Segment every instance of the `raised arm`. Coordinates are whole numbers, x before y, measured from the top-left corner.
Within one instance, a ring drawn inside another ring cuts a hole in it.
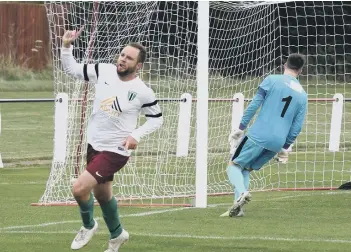
[[[73,49],[73,45],[71,43],[80,35],[81,30],[77,33],[74,31],[66,31],[62,38],[61,59],[63,70],[65,73],[74,77],[81,80],[96,82],[98,78],[99,66],[98,64],[85,64],[77,63],[72,53]]]

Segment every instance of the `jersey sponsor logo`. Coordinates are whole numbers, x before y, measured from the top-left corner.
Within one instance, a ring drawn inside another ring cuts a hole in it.
[[[128,98],[129,102],[130,102],[136,98],[137,94],[136,92],[132,91],[128,91]]]
[[[122,110],[121,110],[119,102],[117,97],[111,97],[106,99],[101,102],[100,109],[107,113],[108,115],[113,117],[117,117],[121,114]]]

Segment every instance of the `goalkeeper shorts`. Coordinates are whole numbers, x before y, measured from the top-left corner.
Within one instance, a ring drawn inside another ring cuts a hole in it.
[[[113,181],[114,174],[125,166],[130,157],[121,155],[117,153],[106,151],[97,151],[88,143],[87,154],[87,166],[86,170],[94,177],[99,184],[104,183],[109,181]]]
[[[245,136],[240,143],[234,154],[232,158],[232,162],[239,165],[244,169],[244,168],[248,169],[250,168],[254,170],[258,170],[261,168],[273,158],[276,154],[276,152],[271,151],[264,148],[256,144],[256,143],[246,136]]]

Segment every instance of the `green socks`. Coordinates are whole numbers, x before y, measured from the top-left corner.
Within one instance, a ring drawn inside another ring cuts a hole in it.
[[[110,232],[110,239],[117,238],[122,232],[122,226],[119,219],[116,197],[112,197],[110,201],[106,203],[100,204],[105,222]],[[80,208],[80,212],[82,219],[84,227],[88,229],[92,229],[96,223],[93,218],[94,208],[94,202],[93,195],[94,194],[90,193],[90,197],[88,201],[81,201],[78,199],[76,199]]]
[[[108,228],[110,232],[110,239],[112,239],[118,237],[122,232],[122,226],[120,222],[118,213],[117,204],[115,197],[111,197],[113,198],[108,202],[103,204],[100,204],[101,210],[102,208],[103,217]]]
[[[94,202],[93,195],[94,194],[90,193],[90,197],[88,201],[81,201],[77,199],[76,199],[78,204],[80,208],[80,212],[82,219],[84,228],[91,229],[94,227],[95,223],[94,218],[93,220],[94,206]]]

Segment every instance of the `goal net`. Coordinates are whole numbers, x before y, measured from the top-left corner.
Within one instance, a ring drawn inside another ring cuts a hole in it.
[[[226,169],[229,157],[227,138],[231,128],[233,95],[241,92],[247,100],[253,97],[260,82],[269,74],[282,73],[284,63],[289,53],[301,53],[306,55],[307,63],[300,80],[310,98],[308,113],[302,132],[293,146],[288,164],[282,165],[272,161],[259,172],[252,173],[251,190],[291,189],[289,190],[331,188],[351,179],[351,139],[350,106],[344,101],[340,143],[338,151],[328,151],[334,94],[340,93],[345,97],[350,97],[351,67],[351,45],[346,43],[351,40],[349,2],[222,2],[212,1],[209,7],[209,56],[208,63],[209,85],[208,156],[207,183],[209,195],[232,193],[232,189],[227,180]],[[55,1],[45,3],[52,42],[55,94],[64,93],[68,95],[68,111],[66,145],[66,158],[64,163],[53,162],[45,191],[39,202],[41,204],[59,204],[73,202],[71,193],[72,179],[84,170],[86,149],[86,128],[94,96],[94,84],[77,81],[63,73],[59,55],[62,35],[65,29],[79,30],[84,24],[84,30],[81,36],[75,43],[74,55],[78,62],[92,63],[99,62],[114,63],[121,48],[129,42],[141,42],[147,47],[148,59],[139,75],[155,91],[164,114],[164,124],[162,128],[142,140],[126,166],[114,177],[114,194],[128,204],[190,204],[189,198],[195,194],[196,155],[196,97],[198,85],[196,81],[197,52],[198,38],[198,3],[193,1],[175,2],[124,2],[120,1],[108,2]],[[190,133],[187,156],[177,156],[177,132],[179,124],[180,97],[187,92],[194,98],[191,109]],[[139,124],[145,121],[141,118]]]

